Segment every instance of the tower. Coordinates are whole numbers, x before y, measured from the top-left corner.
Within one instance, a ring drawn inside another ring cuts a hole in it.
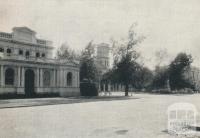
[[[108,82],[104,81],[102,81],[103,74],[107,72],[110,66],[109,53],[110,55],[110,48],[108,44],[104,43],[99,43],[101,44],[97,44],[97,45],[96,49],[97,47],[96,56],[97,54],[96,61],[96,65],[98,69],[100,77],[99,75],[99,91],[108,91]]]
[[[109,59],[109,51],[110,49],[108,44],[104,43],[101,43],[97,45],[97,60],[98,68],[100,69],[101,73],[105,73],[109,68],[110,64]]]

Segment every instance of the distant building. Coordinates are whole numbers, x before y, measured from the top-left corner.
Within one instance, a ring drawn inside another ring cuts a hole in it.
[[[109,44],[103,43],[101,43],[97,45],[97,55],[96,62],[98,70],[102,73],[100,74],[103,74],[107,72],[110,66],[110,59],[109,57],[110,53],[110,49]]]
[[[12,33],[8,33],[0,32],[0,94],[19,94],[28,96],[32,96],[37,94],[56,93],[62,96],[75,96],[80,94],[79,87],[79,68],[77,64],[73,62],[69,61],[63,61],[55,59],[52,59],[53,46],[51,41],[36,38],[36,32],[26,27],[14,27]]]
[[[103,43],[99,43],[101,44],[97,44],[96,47],[96,59],[95,63],[98,71],[99,77],[99,91],[108,91],[108,90],[110,86],[109,84],[108,86],[108,82],[102,81],[103,74],[104,74],[109,70],[110,66],[110,49],[109,44]]]
[[[185,73],[184,71],[185,78],[189,80],[194,86],[197,91],[200,91],[200,69],[196,67],[191,67],[187,69],[186,69]]]

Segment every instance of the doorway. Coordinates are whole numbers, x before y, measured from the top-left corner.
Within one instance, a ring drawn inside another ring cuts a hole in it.
[[[34,77],[34,71],[30,69],[27,69],[25,73],[25,95],[28,97],[33,97],[35,95],[34,88],[34,79],[35,75]]]

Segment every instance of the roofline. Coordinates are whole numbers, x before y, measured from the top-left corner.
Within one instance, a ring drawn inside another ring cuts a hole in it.
[[[76,65],[70,65],[57,62],[56,63],[56,59],[55,62],[44,62],[34,61],[24,60],[10,59],[0,59],[0,63],[2,61],[13,62],[17,62],[31,64],[36,64],[47,65],[51,65],[58,66],[59,64],[60,67],[64,66],[73,67],[79,69],[79,65],[78,65],[74,63]]]
[[[25,28],[34,33],[35,34],[37,33],[28,27],[24,26],[21,27],[13,27],[12,30],[14,31],[16,29]]]
[[[48,46],[46,46],[39,44],[30,43],[18,41],[11,39],[12,40],[5,39],[1,39],[0,37],[0,41],[2,41],[14,43],[23,44],[31,46],[37,46],[50,49],[55,49],[55,47],[51,46],[46,45]]]

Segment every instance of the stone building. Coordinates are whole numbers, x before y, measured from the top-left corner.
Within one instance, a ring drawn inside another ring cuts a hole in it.
[[[107,72],[110,66],[110,60],[109,56],[110,48],[108,44],[104,43],[101,43],[97,45],[97,56],[96,61],[97,67],[101,74],[103,74]]]
[[[110,66],[110,57],[109,59],[110,53],[110,49],[109,44],[103,43],[101,43],[96,45],[96,65],[99,75],[99,85],[98,87],[99,91],[110,91],[110,86],[109,82],[108,82],[104,80],[103,79],[103,74],[104,74],[109,70]]]
[[[122,91],[124,90],[124,86],[121,84],[111,84],[111,82],[107,80],[104,80],[103,78],[103,74],[104,74],[109,71],[109,70],[111,67],[111,62],[110,64],[111,58],[110,60],[111,55],[112,51],[111,53],[111,49],[109,45],[110,44],[103,43],[101,43],[96,45],[96,66],[98,70],[100,75],[99,76],[99,91],[105,91],[103,92],[108,91],[108,92],[113,91]]]
[[[80,94],[79,85],[79,65],[74,62],[68,61],[62,61],[57,59],[53,59],[52,56],[53,49],[52,42],[50,41],[39,39],[36,36],[36,32],[26,27],[14,27],[12,33],[8,33],[0,32],[0,94],[19,94],[28,96],[32,96],[38,94],[42,94],[53,93],[58,94],[62,96],[76,96]]]

